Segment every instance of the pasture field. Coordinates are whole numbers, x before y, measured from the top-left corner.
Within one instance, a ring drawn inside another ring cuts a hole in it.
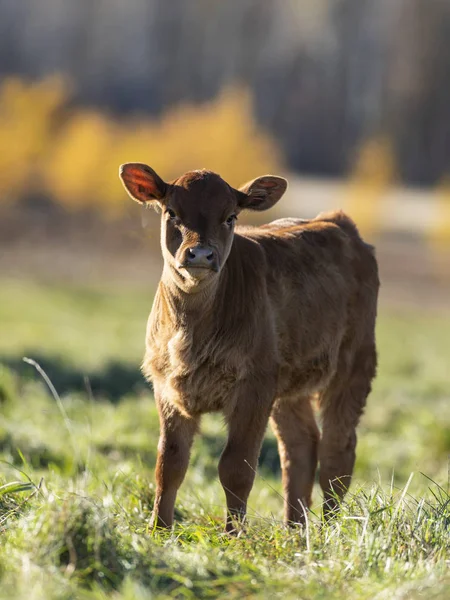
[[[0,597],[12,599],[82,599],[211,598],[285,598],[442,599],[450,597],[450,504],[448,474],[450,446],[450,313],[393,312],[383,307],[378,324],[379,372],[359,433],[355,478],[339,517],[327,526],[319,521],[321,494],[317,488],[307,529],[286,531],[281,522],[282,504],[280,473],[275,441],[270,431],[266,435],[255,485],[250,498],[247,530],[232,540],[221,531],[225,500],[215,471],[226,433],[220,416],[207,416],[193,450],[191,465],[177,501],[177,523],[173,532],[155,534],[147,530],[153,495],[153,473],[159,424],[150,391],[139,372],[146,318],[151,306],[152,290],[141,287],[84,287],[5,279],[0,284]],[[21,359],[26,355],[43,367],[59,395],[55,399],[36,368]]]

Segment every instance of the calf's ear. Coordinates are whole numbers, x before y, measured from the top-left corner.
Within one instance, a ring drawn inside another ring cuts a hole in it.
[[[261,211],[266,210],[275,205],[287,189],[287,180],[281,177],[268,175],[257,178],[247,183],[239,188],[239,206],[243,209],[247,209]]]
[[[155,171],[145,164],[139,163],[125,163],[119,167],[119,176],[126,190],[132,199],[142,204],[156,204],[160,203],[167,193],[169,186],[157,175]]]

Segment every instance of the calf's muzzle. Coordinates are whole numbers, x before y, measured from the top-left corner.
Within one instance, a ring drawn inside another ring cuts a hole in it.
[[[210,269],[216,271],[218,270],[217,263],[217,259],[215,253],[211,247],[198,245],[198,246],[191,247],[186,249],[183,259],[180,265],[181,268],[197,268]]]

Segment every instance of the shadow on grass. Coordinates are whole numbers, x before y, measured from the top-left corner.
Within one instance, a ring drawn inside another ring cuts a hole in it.
[[[91,372],[78,369],[58,357],[41,356],[34,353],[29,354],[43,369],[60,395],[72,392],[88,393],[91,389],[94,399],[105,398],[117,404],[126,395],[149,391],[150,387],[145,381],[138,367],[116,361],[112,361],[106,364],[103,369]],[[279,476],[281,469],[276,440],[267,436],[262,445],[259,462],[259,468],[262,474]],[[34,367],[24,362],[22,356],[13,358],[0,357],[0,365],[4,365],[15,373],[23,380],[42,381],[42,377]],[[215,477],[218,462],[226,441],[226,432],[223,436],[215,437],[204,433],[200,436],[201,444],[214,463],[214,472],[210,475]],[[55,457],[43,457],[43,462],[53,462]],[[103,451],[107,452],[113,448],[105,448]]]
[[[41,356],[31,352],[29,356],[40,365],[52,382],[58,393],[62,395],[71,392],[92,393],[94,398],[105,398],[117,403],[124,395],[144,391],[149,389],[138,367],[117,361],[112,361],[106,364],[101,370],[93,371],[82,371],[58,357]],[[24,379],[42,380],[40,375],[33,366],[25,363],[22,356],[18,358],[0,357],[0,365],[3,364]]]
[[[281,472],[280,462],[276,439],[266,436],[262,445],[259,460],[258,467],[262,475],[270,475],[279,476]],[[213,478],[216,477],[217,467],[221,453],[226,443],[226,435],[218,437],[208,435],[202,432],[201,436],[200,444],[204,446],[208,454],[213,459],[212,471],[209,475]]]

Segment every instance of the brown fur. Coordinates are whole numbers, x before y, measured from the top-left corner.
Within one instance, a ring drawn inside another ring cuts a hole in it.
[[[190,447],[204,412],[222,411],[229,427],[228,441],[219,462],[219,475],[227,500],[226,531],[235,530],[234,519],[243,519],[268,418],[278,439],[284,489],[286,522],[303,522],[310,500],[317,464],[320,460],[320,483],[325,497],[324,515],[334,512],[350,484],[355,458],[356,430],[377,367],[374,332],[379,281],[373,249],[362,241],[353,222],[342,212],[323,214],[312,220],[282,219],[260,227],[233,228],[233,215],[244,209],[263,210],[275,204],[287,188],[284,179],[266,175],[235,191],[217,175],[206,171],[190,172],[171,184],[164,183],[148,166],[131,163],[123,166],[120,175],[129,194],[140,202],[158,203],[163,210],[161,236],[164,268],[148,324],[143,372],[153,382],[161,429],[156,470],[157,489],[152,524],[159,526],[172,526],[176,494],[188,466]],[[200,247],[212,268],[183,267]],[[311,402],[317,398],[323,424],[320,437]]]

